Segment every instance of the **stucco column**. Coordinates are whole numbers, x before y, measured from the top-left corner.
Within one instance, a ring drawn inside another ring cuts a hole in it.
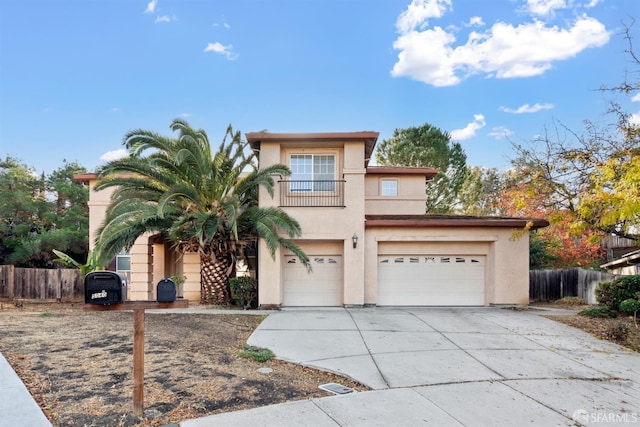
[[[364,227],[354,230],[354,233],[345,240],[343,252],[344,254],[344,275],[343,279],[344,289],[344,306],[360,306],[364,305],[364,262],[365,244]],[[358,236],[356,248],[353,247],[353,235]]]
[[[149,242],[150,235],[143,235],[136,240],[130,251],[131,259],[131,271],[130,300],[153,300],[153,261],[152,246]]]
[[[260,306],[266,306],[273,305],[280,306],[283,301],[282,255],[280,249],[278,249],[273,259],[264,241],[261,239],[258,245],[258,300]]]

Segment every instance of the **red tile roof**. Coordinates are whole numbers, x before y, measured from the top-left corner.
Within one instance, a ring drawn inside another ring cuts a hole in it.
[[[259,150],[261,142],[294,142],[307,143],[353,141],[363,141],[365,145],[365,168],[368,164],[380,133],[372,131],[360,131],[358,132],[338,132],[316,133],[283,133],[255,132],[245,133],[246,137],[252,149]]]
[[[366,172],[368,174],[396,175],[417,175],[424,176],[428,179],[432,178],[440,171],[435,168],[402,167],[389,167],[373,166],[371,167],[367,167]]]
[[[365,220],[365,227],[369,228],[372,227],[496,227],[523,228],[528,226],[532,229],[544,228],[548,226],[549,222],[543,219],[535,218],[498,217],[482,216],[451,215],[431,214],[425,214],[423,215],[366,215]]]

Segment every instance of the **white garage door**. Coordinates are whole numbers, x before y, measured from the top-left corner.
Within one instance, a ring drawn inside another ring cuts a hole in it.
[[[310,255],[312,270],[309,274],[306,268],[296,256],[285,256],[284,275],[284,296],[283,305],[288,306],[342,306],[342,259],[340,255]]]
[[[462,255],[458,256],[452,255],[389,255],[378,257],[378,290],[377,305],[415,306],[423,305],[427,306],[448,305],[465,306],[484,305],[485,297],[485,256]]]

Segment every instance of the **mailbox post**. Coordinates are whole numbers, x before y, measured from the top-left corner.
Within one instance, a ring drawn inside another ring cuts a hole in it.
[[[84,304],[84,311],[133,311],[134,331],[133,344],[133,416],[143,416],[144,407],[144,393],[143,389],[144,383],[144,337],[145,309],[152,309],[188,308],[188,300],[179,300],[172,302],[142,301],[124,301],[114,304]]]

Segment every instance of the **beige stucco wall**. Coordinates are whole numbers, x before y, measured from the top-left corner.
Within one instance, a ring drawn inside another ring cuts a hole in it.
[[[307,254],[336,254],[337,248],[342,247],[343,265],[343,305],[377,304],[377,274],[378,254],[400,251],[406,254],[430,252],[436,254],[474,254],[486,256],[487,261],[485,273],[485,304],[528,304],[528,233],[508,228],[459,227],[437,228],[364,228],[364,215],[369,214],[423,214],[425,209],[424,176],[413,175],[373,174],[367,175],[364,166],[364,144],[360,142],[334,143],[320,148],[299,148],[290,142],[285,146],[274,142],[262,143],[259,162],[263,165],[279,162],[289,165],[290,154],[305,152],[338,154],[339,176],[345,180],[345,208],[315,207],[283,208],[301,224],[302,236],[296,241]],[[273,259],[262,240],[259,245],[259,300],[261,305],[281,305],[283,300],[283,253],[279,249]],[[380,197],[380,179],[398,179],[398,197]],[[260,206],[278,206],[279,195],[277,187],[273,200],[263,189],[260,195]],[[351,237],[355,234],[360,239],[357,248],[352,248]],[[327,242],[335,245],[328,253]]]
[[[200,298],[200,268],[198,255],[192,253],[181,256],[167,249],[166,245],[153,242],[150,235],[144,235],[137,239],[130,251],[131,257],[131,277],[128,290],[128,298],[132,300],[154,300],[156,296],[156,285],[162,278],[181,273],[187,278],[183,286],[183,298],[198,302]],[[89,209],[89,246],[92,251],[95,247],[96,231],[102,224],[106,216],[106,212],[113,189],[109,188],[99,191],[95,191],[96,180],[90,180],[89,185],[90,190]]]
[[[623,265],[625,266],[620,266],[613,268],[608,269],[609,272],[613,274],[623,276],[640,274],[640,265]]]
[[[430,252],[436,254],[474,254],[486,256],[485,287],[486,304],[528,304],[528,233],[513,229],[472,227],[424,228],[372,227],[365,230],[365,214],[423,214],[425,208],[424,175],[403,175],[365,174],[364,142],[330,141],[311,148],[307,144],[262,142],[260,149],[260,165],[280,163],[288,165],[292,153],[324,153],[337,154],[336,179],[344,179],[345,207],[307,207],[283,208],[301,224],[302,234],[294,240],[309,255],[341,255],[343,260],[343,305],[375,304],[377,299],[377,275],[378,255],[396,252],[405,254]],[[196,301],[200,299],[200,259],[194,252],[177,258],[161,244],[155,243],[146,235],[139,238],[131,250],[131,266],[130,299],[155,299],[155,285],[163,277],[176,273],[183,273],[187,278],[183,288],[184,298]],[[283,300],[283,261],[285,253],[279,248],[273,258],[261,239],[258,246],[259,300],[260,305],[281,305]],[[112,190],[94,191],[95,182],[90,182],[90,248],[94,247],[96,229],[103,223]],[[379,197],[380,179],[393,178],[398,180],[398,197]],[[262,207],[278,206],[280,198],[277,181],[282,177],[274,176],[275,193],[273,198],[261,187],[259,202]],[[359,244],[353,249],[352,238],[356,234]]]
[[[200,281],[200,261],[198,253],[187,253],[182,256],[182,273],[186,276],[186,280],[183,286],[183,298],[192,301],[200,301],[200,292],[201,288]]]
[[[149,240],[151,236],[146,234],[139,237],[130,249],[131,263],[130,300],[152,300],[155,293],[153,283],[153,245],[150,244]]]
[[[529,290],[528,273],[529,269],[528,242],[528,234],[518,230],[503,228],[463,228],[459,227],[441,228],[376,228],[368,228],[365,241],[366,249],[364,295],[365,304],[375,304],[377,300],[378,266],[378,256],[386,254],[414,254],[418,253],[441,254],[460,254],[485,255],[487,259],[485,275],[485,304],[516,304],[527,305],[529,298]]]
[[[322,148],[297,148],[291,144],[282,147],[276,143],[262,143],[260,153],[260,165],[268,165],[274,162],[282,162],[288,166],[290,155],[294,153],[332,153],[337,155],[336,167],[337,171],[336,179],[344,179],[345,207],[303,207],[283,208],[287,212],[298,221],[302,230],[302,235],[296,240],[307,250],[316,250],[314,241],[321,245],[326,242],[338,242],[343,248],[344,281],[351,284],[344,289],[344,305],[363,305],[364,265],[364,252],[362,244],[353,250],[351,241],[354,234],[362,241],[364,234],[364,178],[365,174],[364,163],[364,142],[334,142]],[[261,305],[281,304],[283,299],[282,278],[282,267],[283,253],[279,250],[273,259],[262,239],[259,244],[259,300]],[[275,196],[272,200],[264,189],[260,191],[260,206],[278,206],[279,191],[277,187]]]
[[[425,177],[417,175],[400,175],[368,174],[365,178],[365,213],[368,215],[375,215],[388,214],[419,215],[425,213]],[[398,195],[395,197],[387,197],[381,196],[380,185],[382,179],[392,179],[398,181]]]
[[[97,236],[97,230],[102,224],[106,216],[106,210],[109,203],[111,195],[114,189],[110,188],[99,191],[95,191],[96,180],[90,180],[89,185],[90,195],[88,204],[89,208],[89,249],[92,250],[95,248],[95,240]]]

